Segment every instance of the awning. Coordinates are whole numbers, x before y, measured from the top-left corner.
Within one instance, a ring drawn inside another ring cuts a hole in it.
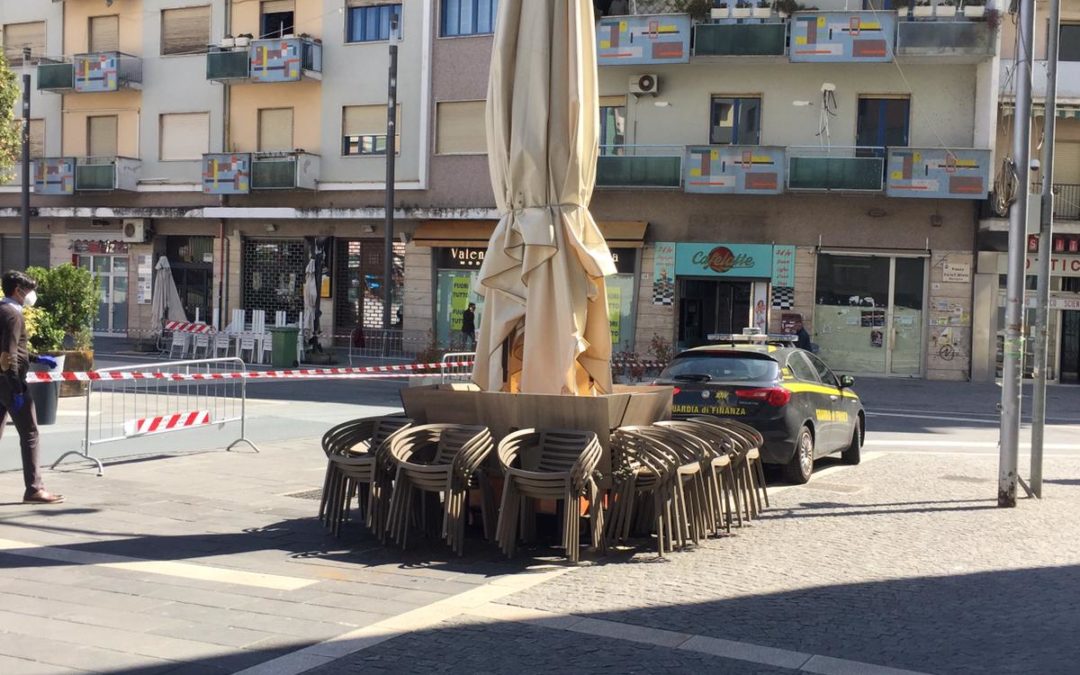
[[[486,248],[497,221],[485,220],[429,220],[419,224],[413,236],[413,243],[419,246],[436,247],[446,247],[453,246]],[[647,226],[646,221],[603,221],[598,223],[601,231],[605,237],[610,248],[642,248]]]
[[[1056,107],[1057,118],[1062,119],[1080,119],[1080,105],[1076,104],[1063,104],[1059,103]],[[1010,116],[1014,113],[1015,107],[1014,103],[1010,101],[1001,103],[1001,108],[1003,116]],[[1032,108],[1032,117],[1043,117],[1045,113],[1045,107],[1043,103],[1033,103]]]

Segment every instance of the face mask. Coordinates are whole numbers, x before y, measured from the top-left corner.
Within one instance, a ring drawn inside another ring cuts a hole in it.
[[[36,303],[37,299],[37,295],[35,290],[30,290],[24,297],[23,305],[27,307],[33,307]]]

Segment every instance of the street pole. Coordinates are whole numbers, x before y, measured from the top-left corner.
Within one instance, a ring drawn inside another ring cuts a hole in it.
[[[1048,315],[1053,219],[1053,173],[1055,153],[1057,71],[1059,47],[1060,0],[1050,0],[1047,51],[1047,85],[1044,102],[1044,128],[1041,166],[1042,184],[1041,193],[1042,197],[1038,255],[1036,302],[1036,312],[1034,324],[1035,370],[1035,381],[1033,389],[1030,470],[1030,488],[1037,498],[1042,498],[1042,484],[1044,437],[1048,358]]]
[[[384,341],[384,349],[388,346],[389,330],[392,324],[393,245],[394,231],[395,175],[397,88],[398,50],[396,39],[398,19],[396,14],[392,14],[389,45],[389,65],[388,88],[386,154],[384,249],[383,302],[383,325],[387,332],[387,337]]]
[[[24,46],[23,51],[22,98],[22,116],[23,120],[21,140],[22,144],[21,164],[22,168],[21,192],[22,256],[24,270],[30,266],[30,124],[31,102],[31,77],[30,73],[31,49]]]
[[[1018,478],[1018,457],[1021,393],[1022,360],[1024,351],[1022,334],[1024,303],[1026,243],[1026,218],[1029,187],[1030,154],[1032,42],[1034,17],[1034,0],[1019,0],[1019,37],[1015,78],[1016,82],[1013,157],[1017,184],[1015,200],[1011,206],[1008,245],[1008,259],[1005,316],[1004,357],[1002,381],[1001,421],[999,445],[999,470],[998,507],[1015,507]]]

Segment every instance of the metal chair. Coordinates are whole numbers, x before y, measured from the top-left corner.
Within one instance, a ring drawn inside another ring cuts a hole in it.
[[[169,351],[169,359],[174,358],[174,354],[175,350],[179,349],[181,358],[184,357],[188,349],[188,334],[181,331],[173,331],[172,333]]]
[[[733,446],[732,456],[733,469],[737,482],[737,491],[742,491],[743,513],[748,520],[758,516],[763,509],[769,506],[767,490],[760,450],[764,440],[760,432],[744,423],[729,419],[709,416],[693,417],[691,421],[702,423],[724,431],[730,436]]]

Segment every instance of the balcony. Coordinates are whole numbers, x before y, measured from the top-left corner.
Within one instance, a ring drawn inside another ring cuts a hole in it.
[[[694,30],[694,56],[783,56],[786,52],[786,38],[787,24],[782,22],[752,23],[698,24]]]
[[[989,191],[991,180],[991,151],[976,149],[906,148],[888,148],[888,170],[886,176],[886,194],[891,197],[980,200],[985,199]]]
[[[142,63],[140,58],[119,51],[78,54],[69,61],[42,61],[38,66],[38,89],[44,91],[73,91],[77,93],[100,93],[115,92],[124,89],[141,89],[142,77]]]
[[[1058,65],[1058,84],[1057,93],[1059,107],[1065,99],[1080,99],[1080,61],[1071,62],[1060,61]],[[1040,101],[1045,98],[1047,83],[1047,62],[1043,60],[1034,61],[1032,69],[1032,95],[1034,99]],[[1000,82],[1015,82],[1016,61],[1002,58],[1000,62]],[[1011,92],[1005,92],[1008,97],[1011,105]],[[1059,108],[1058,118],[1062,117],[1061,109]]]
[[[224,195],[250,194],[251,184],[251,153],[216,153],[203,155],[202,168],[202,184],[204,194]]]
[[[888,62],[893,60],[896,35],[896,14],[892,12],[872,12],[815,11],[811,12],[797,12],[790,17],[790,61],[795,62]]]
[[[287,37],[273,39],[253,40],[248,46],[235,48],[213,48],[207,53],[206,80],[225,82],[244,80],[256,83],[296,82],[306,78],[320,80],[322,71],[322,43],[308,38]]]
[[[137,186],[140,163],[137,159],[120,157],[89,157],[78,160],[75,166],[75,191],[107,191],[118,190],[135,191]]]
[[[597,61],[599,66],[624,65],[653,65],[689,62],[690,50],[691,20],[687,14],[655,14],[608,17],[598,20],[596,25]]]
[[[991,58],[995,55],[996,43],[994,32],[987,21],[945,20],[933,21],[898,21],[896,52],[898,56],[950,57],[972,58],[976,61]]]
[[[69,61],[45,59],[40,59],[37,68],[37,88],[41,91],[71,91],[74,87],[74,64]]]
[[[1070,184],[1053,184],[1054,203],[1053,214],[1056,219],[1069,220],[1080,220],[1080,185]]]
[[[691,146],[686,149],[685,176],[685,191],[689,193],[730,194],[780,194],[785,189],[785,149],[780,147],[752,146],[734,146]]]
[[[881,191],[883,184],[885,149],[878,147],[839,148],[793,147],[788,149],[788,189],[792,191]]]
[[[250,183],[252,189],[275,189],[279,190],[296,189],[315,190],[319,176],[320,156],[298,151],[291,152],[255,153],[251,156],[251,176]]]
[[[41,195],[74,195],[76,170],[76,160],[72,158],[42,158],[32,162],[32,181],[34,193]]]
[[[683,148],[678,146],[617,145],[619,146],[600,146],[601,154],[598,159],[596,183],[597,188],[679,188],[681,184],[681,171]]]

